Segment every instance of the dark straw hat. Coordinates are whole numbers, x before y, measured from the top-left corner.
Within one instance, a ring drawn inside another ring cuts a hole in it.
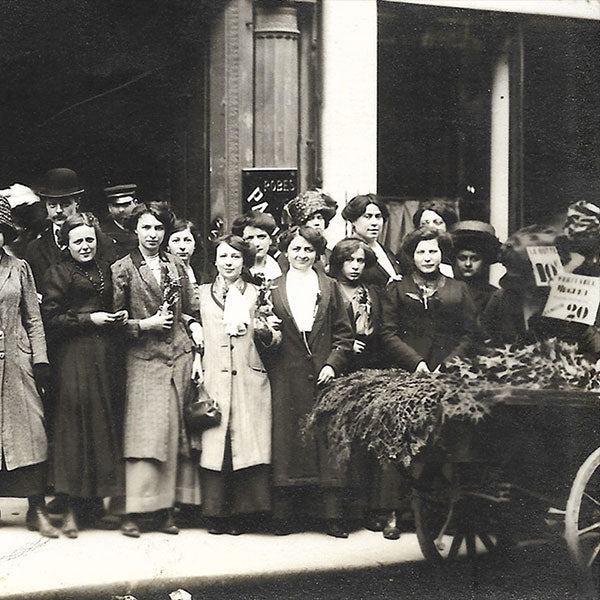
[[[58,168],[47,171],[42,180],[39,190],[39,194],[43,199],[50,198],[66,198],[84,193],[84,189],[77,174],[73,170],[66,168]]]
[[[495,234],[495,229],[491,224],[475,220],[469,220],[465,221],[460,221],[451,227],[451,234],[455,253],[461,250],[471,250],[479,252],[488,265],[499,261],[498,256],[501,244]]]
[[[11,243],[17,236],[17,232],[14,225],[10,205],[8,199],[0,195],[0,233],[4,234],[4,239],[5,243]]]

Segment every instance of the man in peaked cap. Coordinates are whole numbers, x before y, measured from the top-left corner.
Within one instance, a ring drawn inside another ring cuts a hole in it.
[[[76,172],[67,168],[56,168],[46,172],[39,187],[38,194],[45,205],[49,226],[39,237],[29,242],[26,249],[25,256],[32,269],[38,292],[42,283],[45,271],[53,264],[61,259],[63,249],[59,241],[59,232],[62,225],[68,216],[75,214],[79,210],[79,205],[85,191]]]
[[[108,217],[102,224],[102,230],[106,235],[112,239],[117,256],[120,258],[128,254],[137,247],[137,235],[127,229],[126,223],[133,210],[138,203],[137,194],[137,186],[134,184],[121,184],[119,185],[111,185],[104,188],[104,193],[107,201]]]

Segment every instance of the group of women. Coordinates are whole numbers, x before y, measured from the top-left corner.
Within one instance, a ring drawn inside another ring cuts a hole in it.
[[[480,333],[476,310],[466,284],[441,273],[450,246],[446,233],[426,222],[432,211],[423,210],[418,227],[403,240],[399,258],[379,242],[388,208],[373,194],[357,196],[342,211],[353,232],[329,252],[322,232],[336,211],[330,198],[318,190],[300,195],[286,213],[293,217],[278,241],[279,260],[269,255],[276,224],[270,215],[252,213],[235,220],[232,233],[217,240],[213,251],[214,277],[209,277],[195,265],[196,234],[192,223],[177,219],[163,203],[138,204],[128,223],[137,236],[139,247],[110,266],[97,249],[98,227],[92,215],[78,213],[67,218],[60,232],[66,256],[47,271],[41,291],[41,314],[28,264],[3,252],[0,257],[1,367],[6,370],[2,392],[2,441],[1,495],[29,497],[28,526],[51,538],[59,535],[45,512],[46,469],[63,511],[62,533],[76,538],[81,527],[97,525],[106,504],[111,515],[119,515],[122,534],[135,538],[148,529],[176,535],[175,506],[185,515],[200,514],[210,532],[236,535],[259,525],[258,516],[266,516],[274,533],[283,535],[317,524],[332,536],[347,538],[349,525],[348,488],[355,484],[367,491],[360,515],[388,538],[398,538],[398,529],[388,516],[401,504],[402,484],[393,468],[358,469],[361,481],[327,452],[326,439],[304,433],[304,423],[322,388],[334,378],[359,368],[396,366],[426,375],[439,369],[449,357],[466,351]],[[221,423],[198,434],[187,430],[183,411],[200,387],[220,405]],[[0,199],[0,242],[5,243],[14,233],[8,206]],[[40,396],[49,387],[52,404],[51,419],[45,423]],[[52,435],[49,461],[45,426]]]

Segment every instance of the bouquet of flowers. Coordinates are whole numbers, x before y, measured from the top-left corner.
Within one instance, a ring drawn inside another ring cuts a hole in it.
[[[163,315],[169,314],[173,312],[175,306],[181,295],[181,277],[174,275],[168,268],[165,273],[162,288],[162,296],[163,300],[161,305],[160,310]]]
[[[274,287],[270,281],[263,279],[258,289],[258,293],[254,318],[254,329],[255,335],[262,345],[266,347],[273,347],[278,345],[281,341],[280,320],[273,312],[273,306],[271,298],[271,292]]]

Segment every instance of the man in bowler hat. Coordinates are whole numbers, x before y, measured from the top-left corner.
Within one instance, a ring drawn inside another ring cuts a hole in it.
[[[38,194],[45,205],[49,226],[39,237],[29,242],[25,254],[32,269],[36,285],[39,291],[43,280],[44,274],[47,268],[61,259],[63,248],[59,241],[60,228],[67,218],[78,211],[80,202],[85,191],[76,172],[67,168],[55,168],[46,172],[39,187]]]

